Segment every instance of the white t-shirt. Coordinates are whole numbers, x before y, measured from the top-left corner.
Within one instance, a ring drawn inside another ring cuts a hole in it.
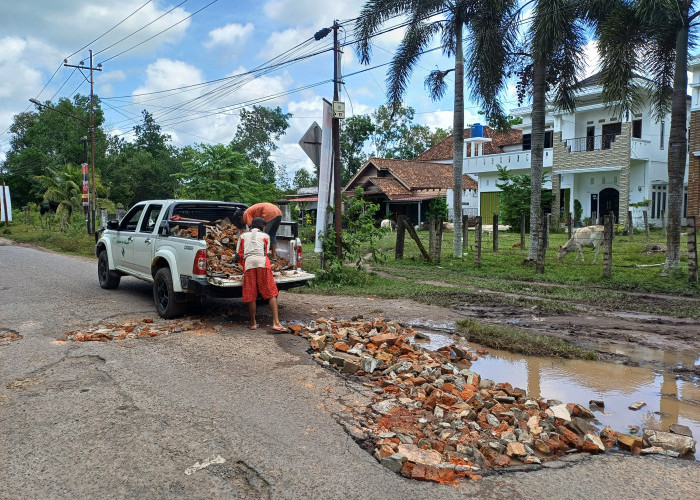
[[[271,268],[267,253],[269,246],[269,235],[256,228],[242,234],[238,241],[237,248],[237,252],[244,260],[244,269],[263,268]]]

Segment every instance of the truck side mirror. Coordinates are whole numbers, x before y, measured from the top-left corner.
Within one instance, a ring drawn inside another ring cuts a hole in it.
[[[119,228],[119,221],[117,220],[109,220],[107,223],[107,229],[110,230],[118,230]]]
[[[169,226],[167,221],[162,221],[159,227],[158,231],[158,235],[161,236],[169,236],[170,234]]]

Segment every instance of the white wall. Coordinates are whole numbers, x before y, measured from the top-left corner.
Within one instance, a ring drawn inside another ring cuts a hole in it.
[[[471,216],[477,214],[478,202],[478,194],[477,190],[468,190],[463,190],[462,203],[462,208],[463,212]],[[453,200],[453,189],[447,189],[446,197],[448,209],[448,212],[450,220],[454,220]]]

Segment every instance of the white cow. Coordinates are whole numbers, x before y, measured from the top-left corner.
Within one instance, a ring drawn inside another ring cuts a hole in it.
[[[391,220],[389,219],[385,219],[381,221],[381,223],[380,227],[383,228],[389,228],[390,232],[392,230],[393,224]]]
[[[579,228],[575,230],[571,238],[567,241],[565,245],[559,247],[558,258],[561,259],[569,253],[574,251],[578,252],[575,259],[577,261],[579,254],[583,263],[584,259],[582,247],[591,247],[595,249],[594,265],[597,260],[600,247],[603,241],[604,235],[604,226],[598,225]]]

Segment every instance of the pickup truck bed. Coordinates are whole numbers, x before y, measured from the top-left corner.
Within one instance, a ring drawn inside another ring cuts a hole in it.
[[[138,203],[119,221],[109,221],[106,229],[101,232],[96,247],[99,283],[104,288],[117,288],[122,276],[129,275],[152,283],[154,300],[158,312],[162,317],[171,318],[182,314],[184,303],[194,297],[240,297],[242,293],[242,277],[231,264],[226,268],[227,272],[213,269],[212,254],[208,256],[207,229],[218,221],[236,229],[228,224],[235,211],[246,206],[238,203],[191,200],[155,200]],[[295,233],[295,224],[282,222],[290,236],[284,236],[282,227],[278,235],[277,254],[290,264],[286,269],[273,272],[278,288],[282,290],[304,285],[315,276],[302,270],[301,244]],[[218,241],[216,251],[221,255],[223,246],[229,256],[235,251],[235,240],[226,240],[223,245]]]

